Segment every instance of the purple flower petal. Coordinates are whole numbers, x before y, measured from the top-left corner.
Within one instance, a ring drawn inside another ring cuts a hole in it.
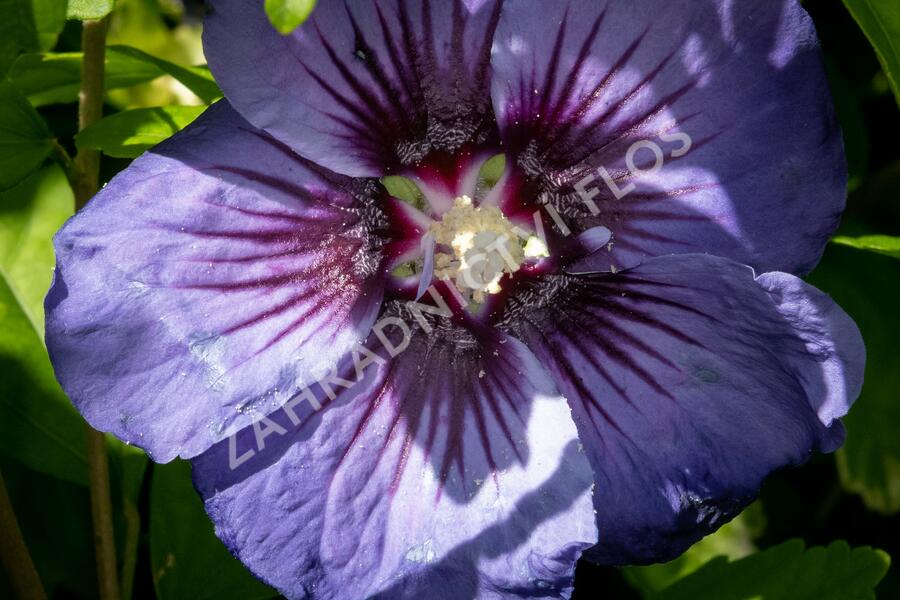
[[[489,91],[489,59],[492,36],[500,13],[500,0],[386,0],[378,3],[364,0],[320,2],[309,21],[289,36],[281,37],[267,21],[261,3],[242,0],[215,0],[204,28],[204,45],[211,68],[227,97],[245,118],[317,163],[351,176],[379,176],[418,162],[433,151],[456,152],[466,145],[497,138]]]
[[[751,2],[712,0],[660,2],[654,0],[602,3],[585,0],[555,2],[521,1],[506,3],[493,48],[493,98],[510,164],[542,185],[540,193],[563,213],[577,232],[597,224],[611,228],[616,240],[613,257],[596,256],[578,270],[599,270],[611,262],[620,268],[633,266],[648,257],[677,253],[713,253],[768,271],[808,272],[817,262],[845,207],[846,164],[813,24],[795,0]]]
[[[431,283],[434,276],[436,244],[433,233],[429,232],[422,237],[421,246],[424,257],[424,262],[422,271],[419,277],[419,282],[416,295],[416,300],[421,299],[425,294]]]
[[[562,392],[569,398],[585,448],[596,471],[595,504],[601,541],[587,556],[607,564],[642,563],[670,559],[732,518],[755,497],[764,478],[776,469],[805,462],[813,451],[833,451],[843,442],[843,429],[839,421],[859,393],[862,384],[865,350],[857,326],[830,298],[791,275],[773,272],[754,279],[752,269],[723,259],[695,254],[652,259],[640,267],[618,274],[563,275],[541,291],[541,307],[510,323],[552,373]]]
[[[270,137],[254,129],[223,102],[211,108],[188,129],[141,158],[109,184],[55,238],[58,261],[55,281],[47,300],[47,343],[58,377],[70,398],[93,426],[147,449],[158,462],[194,455],[281,405],[368,334],[380,304],[383,280],[376,237],[366,222],[376,211],[371,188],[313,166]]]
[[[496,333],[478,337],[441,319],[430,333],[417,328],[415,317],[409,316],[411,343],[392,358],[387,345],[370,344],[341,379],[310,391],[314,401],[293,403],[255,427],[193,460],[195,482],[224,542],[254,573],[290,598],[382,598],[569,597],[576,558],[597,539],[590,492],[592,472],[580,448],[569,408],[527,348],[514,339]],[[392,346],[403,348],[401,330],[393,321],[382,330]],[[370,362],[361,379],[354,375],[355,367]],[[310,405],[325,405],[317,414]]]

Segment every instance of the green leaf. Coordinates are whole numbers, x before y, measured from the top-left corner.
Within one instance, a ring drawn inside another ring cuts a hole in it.
[[[159,68],[161,72],[172,76],[208,104],[224,96],[207,67],[185,67],[177,64],[151,55],[136,48],[120,45],[109,46],[108,51],[123,56],[128,57],[154,65]]]
[[[858,600],[875,599],[874,589],[887,572],[890,562],[888,555],[883,552],[866,547],[852,549],[843,541],[834,542],[827,547],[815,547],[804,551],[804,543],[798,539],[731,563],[724,557],[711,561],[693,574],[677,582],[655,597],[661,600],[745,600],[762,597],[766,600]]]
[[[852,247],[857,249],[870,251],[895,258],[900,258],[900,237],[895,237],[883,235],[871,235],[854,238],[843,236],[835,237],[832,241],[837,244]]]
[[[94,20],[103,18],[113,10],[114,6],[114,0],[68,0],[67,15],[69,19],[80,20]]]
[[[4,75],[17,57],[24,53],[48,50],[54,46],[61,31],[65,24],[65,3],[61,0],[0,0],[0,34],[0,76]]]
[[[52,49],[56,44],[59,36],[65,26],[66,18],[66,4],[60,0],[31,0],[32,7],[38,38],[38,45],[37,50],[46,51]]]
[[[239,598],[250,600],[276,597],[278,594],[255,579],[227,550],[214,534],[213,526],[203,508],[202,502],[192,485],[189,463],[182,461],[176,461],[166,465],[155,465],[151,487],[150,510],[150,546],[153,577],[158,599],[165,600],[187,598],[198,600],[224,598]]]
[[[99,598],[97,582],[90,514],[89,491],[86,487],[43,475],[23,467],[20,463],[0,456],[0,467],[26,544],[42,581],[50,598]],[[14,598],[14,595],[5,595],[0,581],[0,598]]]
[[[268,16],[271,23],[282,35],[287,35],[291,33],[308,18],[315,6],[317,0],[265,0],[265,11]]]
[[[0,51],[0,76],[4,75],[19,54],[38,51],[37,34],[33,13],[30,9],[30,3],[26,0],[0,0]]]
[[[44,334],[44,316],[43,301],[51,282],[55,261],[52,243],[53,234],[74,214],[74,198],[63,172],[56,166],[48,165],[11,190],[0,193],[0,268],[14,287],[22,306],[41,340]]]
[[[27,54],[20,57],[15,63],[9,73],[10,80],[28,99],[35,106],[75,102],[78,97],[81,79],[82,54],[76,53]],[[184,67],[149,55],[136,49],[125,46],[110,46],[107,50],[105,84],[107,90],[124,88],[148,82],[167,74],[174,77],[205,101],[210,102],[222,96],[221,92],[207,69],[200,67]]]
[[[900,261],[874,253],[862,253],[839,245],[830,245],[827,250],[823,261],[810,277],[810,282],[831,295],[857,323],[863,335],[867,350],[865,385],[859,398],[843,420],[847,430],[847,441],[837,455],[837,464],[842,483],[846,489],[859,494],[870,508],[883,513],[900,512],[900,404],[897,400],[897,391],[900,387],[900,355],[897,351],[897,341],[900,337],[900,313],[897,309],[897,299],[900,295]]]
[[[42,118],[19,92],[8,83],[0,82],[0,190],[7,189],[18,183],[40,166],[52,150],[52,137]]]
[[[0,194],[0,453],[15,458],[34,470],[76,483],[86,484],[87,467],[83,421],[57,384],[43,342],[43,297],[51,281],[54,259],[51,238],[54,231],[74,212],[74,197],[60,168],[51,165],[37,172],[17,187]]]
[[[9,79],[18,90],[36,107],[59,103],[68,103],[77,101],[81,81],[82,53],[74,53],[36,54],[27,54],[20,57],[15,63],[9,73]],[[107,53],[105,81],[106,89],[113,89],[127,87],[150,81],[164,74],[156,65],[111,51]]]
[[[128,110],[105,118],[79,133],[76,137],[77,147],[99,150],[112,157],[125,158],[134,158],[183,129],[200,115],[207,107],[193,107],[171,106],[169,107],[147,108]]]
[[[844,0],[845,5],[868,38],[874,48],[894,91],[898,104],[900,104],[900,11],[897,7],[896,0]]]

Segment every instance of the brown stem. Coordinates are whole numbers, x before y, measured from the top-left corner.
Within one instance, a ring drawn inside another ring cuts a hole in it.
[[[109,467],[105,435],[87,426],[87,437],[90,492],[95,554],[101,600],[120,600],[120,596],[110,494]],[[83,130],[101,118],[103,110],[107,19],[97,21],[84,21],[82,38],[83,64],[81,87],[79,98],[79,129]],[[99,189],[100,152],[93,150],[80,150],[74,160],[75,175],[73,183],[77,209],[82,208]]]
[[[105,435],[86,425],[87,430],[90,492],[95,554],[100,596],[101,600],[120,600],[119,584],[117,574],[116,555],[113,526],[109,476],[109,468]]]
[[[77,175],[76,172],[74,162],[64,147],[56,140],[52,141],[51,156],[56,163],[62,168],[69,181],[74,187]]]
[[[126,529],[125,536],[125,547],[122,551],[123,557],[120,580],[123,598],[132,598],[135,571],[137,563],[141,521],[139,510],[129,499],[123,498],[124,510],[123,508]]]
[[[83,26],[82,42],[83,62],[81,88],[79,98],[79,130],[83,130],[102,118],[104,91],[106,40],[108,24],[107,19],[96,21],[84,21]],[[84,149],[78,152],[74,162],[77,175],[75,185],[76,207],[81,209],[97,191],[99,186],[100,151]]]
[[[25,544],[8,495],[2,475],[0,473],[0,562],[9,579],[15,597],[24,600],[46,600],[46,593]]]

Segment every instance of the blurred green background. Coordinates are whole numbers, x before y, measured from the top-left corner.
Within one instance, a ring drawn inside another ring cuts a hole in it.
[[[849,433],[846,447],[833,456],[818,456],[802,468],[777,473],[764,487],[760,500],[743,515],[669,565],[615,569],[579,564],[575,597],[642,598],[866,598],[876,583],[879,598],[900,598],[900,568],[893,566],[884,578],[885,557],[865,548],[869,546],[900,558],[900,244],[896,239],[870,239],[864,235],[900,236],[900,110],[890,80],[900,62],[900,1],[860,0],[810,0],[804,3],[817,24],[844,134],[851,175],[848,208],[840,234],[809,281],[831,294],[856,320],[864,334],[869,354],[865,391],[845,422]],[[62,169],[48,158],[54,138],[71,155],[79,146],[103,149],[102,180],[108,180],[135,156],[189,123],[219,94],[204,64],[200,39],[203,4],[176,0],[119,0],[111,18],[105,120],[76,139],[81,23],[65,17],[65,1],[0,0],[0,73],[7,81],[0,84],[0,135],[10,123],[31,132],[36,142],[19,146],[14,157],[0,145],[0,180],[16,177],[17,185],[0,193],[0,468],[28,546],[50,597],[88,599],[98,597],[92,542],[83,422],[55,383],[43,344],[42,298],[50,282],[53,260],[49,237],[73,212],[73,197]],[[278,595],[254,580],[216,539],[191,484],[187,464],[152,465],[141,452],[109,439],[116,542],[124,598],[270,598]],[[12,597],[5,577],[0,571],[0,598]],[[46,126],[28,120],[34,106]]]

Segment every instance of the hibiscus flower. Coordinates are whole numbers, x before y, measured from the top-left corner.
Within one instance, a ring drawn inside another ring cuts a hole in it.
[[[798,278],[816,265],[845,205],[846,166],[812,22],[797,2],[518,0],[322,0],[308,23],[284,38],[268,24],[260,1],[213,0],[203,35],[207,57],[226,98],[117,176],[56,237],[58,268],[47,302],[47,342],[60,383],[91,425],[145,449],[154,460],[192,459],[195,483],[223,542],[253,573],[291,598],[421,598],[568,597],[578,558],[614,565],[669,560],[743,510],[771,472],[841,446],[841,421],[861,388],[865,349],[856,326],[833,301]],[[416,184],[417,192],[398,199],[398,176]]]

